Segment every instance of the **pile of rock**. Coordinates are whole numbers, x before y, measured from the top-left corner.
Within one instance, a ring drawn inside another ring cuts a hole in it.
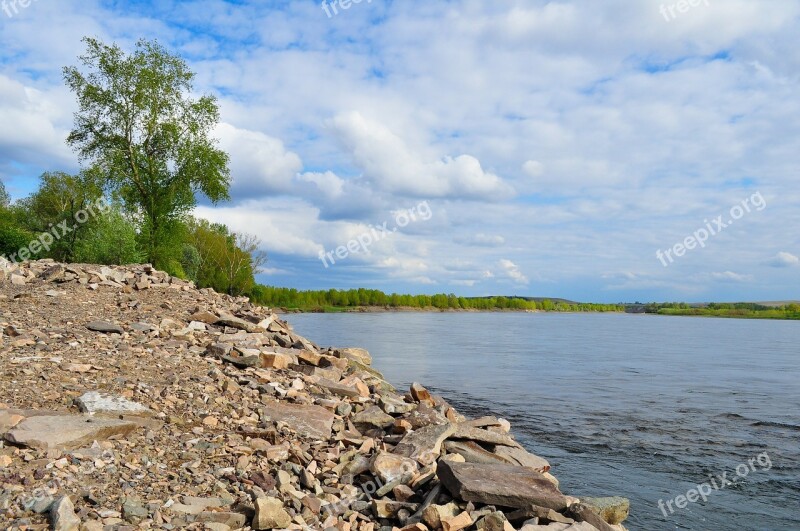
[[[0,436],[0,524],[13,529],[230,529],[406,530],[621,530],[629,508],[623,498],[579,499],[562,494],[546,460],[528,452],[511,437],[509,422],[492,417],[467,420],[442,399],[415,383],[407,393],[398,393],[371,365],[370,353],[357,348],[323,349],[297,334],[270,310],[250,304],[247,300],[200,289],[147,266],[105,267],[37,262],[0,268]]]

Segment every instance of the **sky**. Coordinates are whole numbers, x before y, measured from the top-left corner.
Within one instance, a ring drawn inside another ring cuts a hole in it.
[[[196,74],[194,92],[217,97],[222,119],[213,134],[231,157],[232,201],[213,205],[201,199],[195,214],[259,237],[270,259],[258,279],[264,284],[309,289],[366,287],[390,292],[544,296],[586,301],[758,301],[800,299],[800,16],[799,0],[648,0],[478,1],[474,0],[246,1],[7,0],[0,4],[0,177],[15,200],[32,192],[42,171],[79,171],[79,160],[65,143],[77,104],[62,80],[62,67],[77,64],[86,35],[132,50],[137,39],[154,39],[185,59]]]

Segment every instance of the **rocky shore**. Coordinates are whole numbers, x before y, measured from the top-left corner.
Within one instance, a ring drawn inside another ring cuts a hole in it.
[[[302,529],[347,531],[520,530],[620,531],[630,508],[624,498],[579,499],[562,493],[547,461],[525,450],[514,440],[508,421],[492,417],[467,419],[419,384],[398,392],[371,365],[370,353],[358,348],[323,348],[298,335],[271,311],[246,300],[200,289],[148,266],[108,267],[39,261],[18,265],[0,264],[0,506],[0,528],[25,530],[180,529]]]

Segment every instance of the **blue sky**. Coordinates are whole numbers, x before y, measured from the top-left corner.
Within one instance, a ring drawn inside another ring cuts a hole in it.
[[[64,144],[76,105],[61,79],[61,67],[74,64],[87,34],[131,48],[138,38],[156,39],[186,59],[197,74],[196,91],[218,96],[223,121],[214,133],[231,156],[233,201],[213,207],[201,202],[197,214],[259,236],[271,260],[259,279],[264,283],[301,288],[367,287],[399,292],[555,296],[587,301],[714,300],[783,300],[800,298],[800,155],[800,55],[800,3],[796,0],[698,0],[682,13],[676,3],[645,0],[571,1],[371,1],[325,9],[319,2],[35,0],[26,8],[8,1],[0,8],[0,177],[15,199],[30,193],[43,170],[78,170],[77,158]],[[432,214],[397,227],[398,216],[424,204]],[[389,232],[366,248],[359,243],[385,222]],[[328,268],[318,256],[352,246]],[[704,238],[719,215],[727,227]]]

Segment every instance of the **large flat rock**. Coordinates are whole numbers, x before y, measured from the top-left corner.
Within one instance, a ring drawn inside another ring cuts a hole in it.
[[[92,414],[101,413],[140,414],[146,414],[151,412],[148,408],[140,404],[133,402],[122,397],[106,394],[95,391],[85,393],[81,396],[74,400],[81,412]]]
[[[4,436],[11,443],[33,448],[50,449],[50,448],[73,449],[88,445],[97,440],[101,440],[118,435],[126,435],[139,426],[134,422],[112,419],[106,419],[80,415],[69,415],[65,416],[41,416],[26,418]]]
[[[424,465],[432,463],[439,457],[443,443],[449,436],[453,434],[455,427],[450,424],[445,424],[441,425],[431,425],[414,431],[406,435],[395,448],[393,452],[399,455],[412,458]]]
[[[331,430],[335,415],[321,406],[279,403],[263,405],[261,417],[263,421],[284,421],[293,429],[304,436],[322,439],[328,439],[331,435]]]
[[[547,479],[543,475],[528,468],[510,465],[503,465],[468,463],[459,463],[440,460],[438,466],[438,475],[440,480],[455,497],[468,501],[506,507],[521,508],[531,505],[535,505],[560,511],[567,508],[567,502],[565,496]]]

